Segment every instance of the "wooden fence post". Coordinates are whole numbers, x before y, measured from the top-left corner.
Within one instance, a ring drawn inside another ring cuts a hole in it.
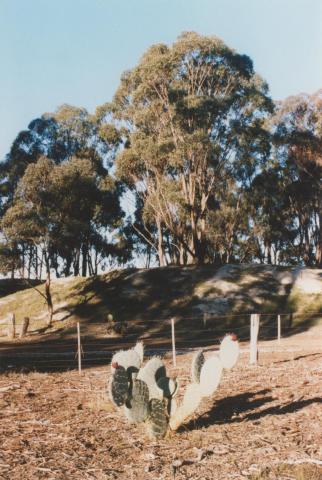
[[[175,338],[175,333],[174,318],[171,318],[171,323],[172,341],[172,348],[173,364],[175,368],[176,366],[176,355]]]
[[[29,317],[24,317],[20,333],[20,338],[22,338],[26,335],[29,325]]]
[[[281,315],[278,315],[278,319],[276,320],[278,320],[277,329],[277,338],[279,345],[281,341]]]
[[[257,345],[259,329],[260,315],[258,314],[253,314],[251,315],[250,338],[250,364],[257,364],[258,356],[258,345]]]
[[[79,375],[81,375],[81,346],[80,329],[80,325],[78,321],[77,323],[77,332],[78,348],[77,352],[78,360],[78,367]]]
[[[10,339],[14,339],[15,337],[15,332],[16,334],[15,328],[16,324],[15,323],[15,315],[16,314],[12,313],[9,315],[8,324],[8,336]]]

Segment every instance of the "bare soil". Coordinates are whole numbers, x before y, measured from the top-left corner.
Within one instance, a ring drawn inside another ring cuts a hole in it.
[[[225,374],[214,398],[203,402],[194,417],[177,432],[171,432],[167,438],[159,441],[152,441],[146,437],[144,427],[128,424],[121,410],[114,409],[105,394],[109,371],[109,365],[86,369],[80,377],[77,371],[54,373],[3,373],[0,377],[0,479],[7,480],[36,479],[89,479],[94,480],[125,479],[129,480],[188,479],[207,480],[246,479],[317,480],[322,478],[322,328],[317,327],[304,333],[283,340],[279,348],[275,342],[262,342],[258,366],[248,366],[248,350],[243,350],[237,366]],[[181,382],[181,395],[189,378],[190,364],[192,352],[177,356],[177,367],[173,369],[169,353],[164,357],[170,375],[178,376]]]

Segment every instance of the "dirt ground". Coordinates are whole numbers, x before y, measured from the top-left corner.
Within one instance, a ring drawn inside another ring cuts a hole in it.
[[[283,340],[280,346],[273,342],[262,342],[258,366],[249,366],[247,345],[244,346],[238,364],[232,371],[226,372],[214,397],[203,401],[195,416],[178,431],[159,441],[152,441],[147,438],[143,426],[129,425],[121,411],[116,411],[105,395],[109,366],[86,369],[80,377],[77,371],[53,373],[4,373],[0,375],[0,479],[8,480],[35,479],[62,479],[97,480],[122,479],[133,480],[190,479],[205,480],[248,479],[316,480],[322,477],[322,328],[316,327],[305,333]],[[177,357],[177,368],[172,368],[170,355],[165,357],[169,375],[177,375],[181,382],[180,393],[189,378],[191,352]]]

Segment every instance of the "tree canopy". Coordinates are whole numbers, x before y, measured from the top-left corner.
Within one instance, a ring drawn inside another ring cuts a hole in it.
[[[250,58],[233,50],[217,37],[205,37],[193,32],[184,32],[172,45],[158,44],[150,47],[136,66],[123,74],[112,101],[98,107],[92,116],[85,109],[64,104],[53,113],[46,113],[31,122],[26,130],[19,132],[7,156],[0,164],[0,211],[1,221],[0,268],[3,272],[20,270],[24,276],[40,276],[43,268],[47,271],[54,269],[57,275],[95,274],[107,265],[118,265],[133,262],[137,256],[145,257],[147,266],[155,259],[159,265],[196,263],[259,262],[322,266],[322,210],[321,187],[322,155],[322,90],[312,95],[303,94],[275,103],[270,98],[267,84],[255,71]]]

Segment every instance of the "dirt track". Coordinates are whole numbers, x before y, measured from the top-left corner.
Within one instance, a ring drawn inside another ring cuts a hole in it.
[[[237,367],[226,374],[214,398],[203,402],[196,415],[178,432],[161,441],[153,442],[146,438],[143,428],[128,424],[120,411],[115,411],[104,395],[109,367],[88,368],[80,378],[76,371],[61,373],[31,373],[27,374],[9,373],[0,376],[0,436],[1,440],[0,463],[0,478],[5,480],[38,479],[188,479],[270,478],[289,479],[293,478],[322,479],[322,470],[316,463],[322,461],[322,371],[321,328],[311,331],[311,341],[307,342],[309,333],[285,340],[279,353],[261,352],[259,366],[248,367],[248,353],[243,352]],[[178,356],[178,368],[173,370],[168,359],[169,374],[177,374],[185,383],[188,379],[191,354]],[[294,469],[303,468],[306,476],[297,476]],[[268,474],[264,477],[255,476],[266,467]],[[290,464],[300,462],[300,466],[281,467],[285,462]],[[272,343],[264,346],[271,349]],[[298,351],[291,346],[298,345]],[[286,467],[288,473],[281,473]]]

